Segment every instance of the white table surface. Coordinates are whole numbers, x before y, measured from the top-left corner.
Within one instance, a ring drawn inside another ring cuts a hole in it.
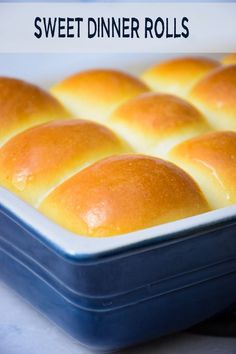
[[[91,351],[83,347],[48,320],[6,286],[0,282],[0,354],[90,354]],[[121,354],[217,354],[236,354],[236,338],[223,338],[197,335],[188,333],[179,334],[160,339],[154,342],[126,350],[122,351]]]

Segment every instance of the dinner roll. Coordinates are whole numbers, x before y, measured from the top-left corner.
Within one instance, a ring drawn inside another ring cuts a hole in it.
[[[208,211],[209,207],[202,193],[196,183],[182,170],[176,166],[163,160],[148,156],[135,155],[125,155],[107,158],[99,161],[78,173],[55,189],[40,205],[40,210],[46,215],[62,226],[75,233],[95,237],[102,237],[126,233],[183,218]]]
[[[141,77],[146,84],[155,91],[161,91],[167,93],[175,94],[182,97],[185,97],[191,88],[201,79],[212,70],[221,65],[218,61],[212,59],[200,57],[180,57],[164,61],[146,70],[141,76]]]
[[[172,161],[176,163],[188,172],[199,184],[206,196],[212,208],[219,208],[236,203],[236,132],[223,131],[221,132],[211,132],[184,142],[177,146],[170,152],[169,156]]]
[[[189,95],[189,100],[199,108],[205,115],[213,126],[217,129],[225,129],[236,130],[236,64],[231,66],[225,66],[216,70],[199,82],[196,85],[191,91]]]
[[[143,152],[153,155],[164,156],[168,150],[176,144],[184,140],[202,133],[208,131],[210,128],[207,122],[199,111],[189,103],[178,97],[166,94],[148,93],[134,98],[119,106],[110,116],[108,122],[111,127],[127,140],[136,151]]]
[[[232,54],[228,54],[223,57],[221,61],[222,61],[223,64],[227,65],[236,64],[236,53],[230,53]]]
[[[18,132],[22,131],[32,126],[56,119],[66,119],[70,115],[55,98],[48,93],[36,86],[21,80],[4,77],[0,77],[0,145]]]
[[[121,103],[137,95],[148,91],[147,86],[138,79],[120,71],[100,69],[102,70],[89,70],[78,73],[69,77],[52,87],[51,92],[74,114],[81,118],[104,122],[111,111]]]
[[[0,148],[0,184],[32,204],[36,206],[40,199],[59,183],[91,163],[106,156],[124,152],[130,151],[127,145],[108,129],[96,123],[80,120],[68,120],[64,121],[56,121],[34,127],[15,136]]]

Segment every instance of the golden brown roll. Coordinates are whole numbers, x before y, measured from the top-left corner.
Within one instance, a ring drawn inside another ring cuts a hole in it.
[[[189,94],[189,100],[199,108],[207,118],[212,125],[217,129],[225,129],[236,130],[236,64],[231,66],[225,66],[218,69],[213,72],[196,84]]]
[[[178,143],[189,138],[210,130],[209,125],[202,115],[196,108],[186,101],[173,95],[152,93],[147,93],[134,98],[122,104],[112,113],[108,120],[108,125],[126,139],[136,151],[153,155],[164,156],[169,149]]]
[[[65,121],[56,121],[41,125],[27,130],[10,139],[7,143],[0,148],[0,184],[32,204],[36,205],[39,201],[47,192],[65,179],[91,163],[106,156],[124,152],[130,151],[126,144],[119,139],[115,134],[108,129],[96,123],[80,120],[67,120]]]
[[[191,88],[201,79],[212,70],[221,65],[218,61],[212,59],[200,57],[180,57],[164,61],[146,70],[141,76],[143,80],[149,87],[155,91],[159,91],[167,93],[175,94],[181,97],[185,97]]]
[[[169,156],[171,160],[180,166],[190,174],[198,183],[205,194],[212,208],[219,208],[236,203],[236,132],[224,131],[222,132],[212,132],[186,141],[177,146],[170,152]]]
[[[104,122],[113,109],[117,107],[121,103],[137,95],[148,91],[147,86],[138,79],[120,71],[100,69],[102,70],[90,70],[81,72],[65,79],[52,87],[51,91],[72,113],[81,118]]]
[[[208,211],[209,207],[197,184],[186,173],[176,166],[163,160],[147,156],[134,154],[112,157],[99,161],[75,175],[57,188],[42,202],[40,209],[43,213],[62,226],[76,233],[93,237],[109,236],[126,233],[183,218]]]
[[[222,61],[223,64],[228,65],[236,64],[236,53],[230,53],[232,54],[228,54],[223,57],[221,61]]]
[[[56,119],[65,119],[69,117],[69,114],[55,98],[48,93],[36,86],[18,79],[0,77],[0,145],[18,132],[22,131],[32,126]]]

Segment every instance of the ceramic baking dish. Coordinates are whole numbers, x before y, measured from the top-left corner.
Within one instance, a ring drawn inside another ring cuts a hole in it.
[[[78,236],[66,231],[47,219],[33,208],[6,190],[0,187],[0,275],[2,279],[36,307],[83,344],[98,350],[115,350],[187,328],[214,315],[227,310],[236,304],[236,206],[230,207],[125,235],[101,239]],[[46,88],[58,80],[76,71],[95,66],[119,68],[136,74],[159,59],[166,59],[165,55],[160,56],[145,54],[129,55],[116,53],[101,55],[63,55],[63,60],[52,54],[0,55],[1,74],[25,79],[37,83]]]
[[[97,350],[115,350],[185,329],[216,314],[225,311],[236,304],[236,206],[230,207],[125,235],[107,238],[88,238],[72,234],[50,221],[36,210],[6,190],[0,187],[0,273],[4,281],[61,327],[85,345]]]

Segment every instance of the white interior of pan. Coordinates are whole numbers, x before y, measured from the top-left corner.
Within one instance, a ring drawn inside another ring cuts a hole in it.
[[[61,249],[65,253],[71,256],[85,257],[90,255],[94,255],[138,243],[139,242],[164,236],[168,236],[174,233],[184,232],[193,228],[200,228],[211,225],[213,230],[215,224],[221,221],[228,220],[236,216],[236,205],[220,209],[199,215],[164,224],[146,229],[118,236],[98,238],[92,238],[78,235],[68,231],[51,221],[35,209],[5,189],[0,187],[0,203],[17,218],[22,226],[24,223],[28,227],[34,230],[42,237],[57,248]]]
[[[236,206],[232,206],[188,218],[119,236],[104,238],[92,238],[76,235],[66,230],[49,220],[35,209],[5,189],[0,187],[0,203],[8,210],[20,220],[34,230],[52,244],[66,253],[72,256],[80,256],[93,255],[113,250],[117,248],[128,246],[145,240],[172,234],[177,232],[184,231],[197,227],[201,228],[205,225],[213,225],[221,221],[232,218],[236,215]],[[2,54],[0,57],[0,76],[6,76],[17,77],[37,84],[45,88],[47,88],[55,82],[77,71],[94,67],[105,67],[121,69],[134,74],[138,74],[148,66],[166,58],[172,55],[134,54],[98,54],[68,54]],[[217,58],[220,55],[211,55],[209,56]]]

